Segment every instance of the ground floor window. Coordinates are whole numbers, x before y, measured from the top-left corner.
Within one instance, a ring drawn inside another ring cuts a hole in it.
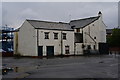
[[[69,46],[65,46],[65,54],[69,54]]]
[[[96,48],[95,44],[94,46],[93,46],[95,50]]]
[[[90,50],[91,49],[91,45],[87,45],[87,49]]]

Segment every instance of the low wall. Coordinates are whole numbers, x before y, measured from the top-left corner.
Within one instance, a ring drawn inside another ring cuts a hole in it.
[[[13,52],[2,52],[2,57],[13,57]]]
[[[120,47],[110,47],[109,50],[110,53],[114,53],[117,54],[115,53],[120,54]]]
[[[111,47],[110,46],[109,51],[120,51],[120,47]]]

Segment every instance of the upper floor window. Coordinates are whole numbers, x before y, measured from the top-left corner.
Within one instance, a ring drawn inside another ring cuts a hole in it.
[[[58,33],[54,33],[54,39],[58,39]]]
[[[45,32],[45,39],[49,39],[49,32]]]
[[[93,38],[96,39],[96,37]]]
[[[63,39],[66,40],[66,33],[63,33]]]
[[[79,27],[77,30],[76,28],[76,32],[80,32],[80,31]]]

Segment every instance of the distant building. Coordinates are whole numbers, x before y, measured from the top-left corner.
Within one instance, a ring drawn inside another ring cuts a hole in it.
[[[103,23],[102,18],[102,14],[100,11],[97,16],[83,19],[73,20],[68,23],[58,22],[53,22],[34,20],[25,20],[25,21],[19,29],[18,34],[17,32],[14,39],[15,41],[14,47],[16,55],[18,53],[24,56],[49,56],[66,55],[82,55],[84,54],[86,50],[88,50],[92,52],[96,51],[100,52],[105,50],[102,49],[105,49],[106,37],[106,25]]]
[[[112,36],[113,30],[114,29],[106,29],[106,35],[109,36],[107,37]]]
[[[3,53],[1,54],[4,58],[4,56],[13,56],[13,38],[14,34],[13,31],[14,33],[14,28],[13,28],[6,26],[5,27],[1,27],[0,32],[0,53]]]
[[[1,35],[2,39],[1,37],[1,42],[0,43],[2,43],[2,49],[7,52],[13,52],[13,40],[14,32],[13,34],[14,28],[6,27],[2,27],[1,33],[2,31]]]

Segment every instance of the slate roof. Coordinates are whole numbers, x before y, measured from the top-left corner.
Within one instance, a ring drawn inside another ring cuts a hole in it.
[[[73,26],[75,27],[73,28],[84,28],[86,26],[99,19],[100,16],[97,16],[95,17],[86,18],[82,19],[74,20],[70,21],[70,25]]]
[[[83,18],[85,19],[71,20],[69,23],[57,22],[44,21],[36,20],[29,20],[27,19],[28,22],[36,29],[45,29],[58,30],[68,30],[73,31],[73,28],[71,27],[78,28],[83,28],[90,24],[99,19],[100,16],[95,16],[97,17]]]
[[[32,20],[26,20],[36,29],[45,29],[58,30],[74,30],[70,28],[72,27],[68,24],[70,23],[57,22],[52,22],[46,21]]]

